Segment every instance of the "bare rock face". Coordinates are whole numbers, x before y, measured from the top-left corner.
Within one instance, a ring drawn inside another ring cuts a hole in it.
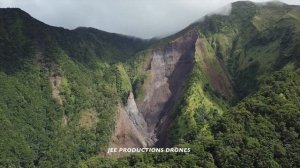
[[[138,115],[139,112],[137,106],[135,102],[133,93],[131,92],[130,92],[127,100],[127,104],[125,108],[126,108],[126,111],[130,114],[134,115]]]
[[[116,148],[123,147],[143,147],[147,146],[144,135],[138,130],[131,120],[127,112],[119,105],[117,108],[117,112],[115,130],[112,139],[112,140],[109,146],[112,147]]]
[[[144,93],[143,97],[136,102],[132,93],[130,91],[125,107],[118,107],[118,115],[117,124],[113,140],[113,148],[117,144],[121,147],[139,147],[164,146],[167,144],[167,140],[166,136],[171,125],[174,119],[172,114],[175,110],[177,102],[183,94],[185,84],[197,58],[202,60],[202,69],[205,75],[207,76],[212,87],[226,97],[231,97],[231,85],[220,60],[214,59],[213,64],[208,61],[209,57],[205,54],[208,53],[203,49],[205,44],[201,43],[201,39],[196,30],[191,30],[178,38],[158,48],[156,48],[149,52],[147,56],[150,62],[145,63],[144,69],[142,69],[142,73],[147,74],[147,78],[142,86]],[[220,66],[220,72],[214,70],[214,63]]]
[[[138,109],[143,115],[148,126],[148,132],[152,138],[156,140],[158,138],[157,132],[161,132],[163,130],[156,130],[160,128],[161,123],[160,121],[164,120],[164,123],[171,123],[165,120],[169,117],[166,117],[171,114],[175,107],[176,100],[182,93],[185,82],[189,73],[192,69],[194,61],[195,46],[195,42],[198,36],[196,31],[191,31],[178,38],[164,46],[160,48],[153,50],[150,56],[152,57],[149,69],[145,69],[146,73],[150,74],[147,80],[148,82],[144,84],[146,89],[145,94],[143,101],[138,103]],[[163,128],[167,129],[169,125]]]
[[[151,58],[150,66],[149,66],[144,69],[144,73],[150,74],[143,87],[146,89],[144,97],[141,102],[136,103],[133,93],[130,91],[125,107],[118,106],[117,118],[115,130],[110,147],[149,147],[154,146],[158,139],[157,131],[162,123],[162,120],[164,124],[168,123],[168,116],[174,109],[175,100],[182,94],[183,87],[187,78],[187,76],[193,67],[195,47],[195,42],[197,38],[197,32],[191,31],[160,48],[155,49],[147,55]],[[169,125],[167,124],[163,129],[167,129]]]
[[[147,129],[147,124],[145,121],[143,116],[139,111],[135,102],[133,93],[131,92],[130,91],[125,108],[120,105],[118,106],[117,111],[116,124],[115,129],[112,140],[109,146],[112,147],[116,148],[123,147],[145,147],[149,146],[154,143],[149,136]]]
[[[125,110],[130,120],[133,124],[135,127],[144,138],[142,144],[146,144],[143,146],[148,146],[152,144],[154,140],[151,139],[151,136],[148,131],[148,126],[141,112],[139,111],[135,101],[134,96],[132,92],[130,92],[128,97],[126,107],[125,105]]]

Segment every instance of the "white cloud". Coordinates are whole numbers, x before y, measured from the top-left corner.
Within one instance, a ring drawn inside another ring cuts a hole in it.
[[[17,7],[23,9],[34,17],[50,25],[63,27],[73,29],[80,26],[93,27],[101,30],[136,36],[138,37],[149,38],[155,36],[162,36],[176,32],[202,17],[206,14],[217,11],[235,0],[83,0],[53,0],[49,1],[41,0],[1,0],[0,5],[2,7]],[[283,2],[291,4],[300,4],[300,0],[283,0]],[[265,0],[254,0],[257,2],[262,2]]]

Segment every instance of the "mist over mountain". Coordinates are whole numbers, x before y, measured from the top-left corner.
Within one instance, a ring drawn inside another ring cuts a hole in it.
[[[80,27],[73,30],[50,26],[36,19],[19,8],[0,8],[0,17],[0,167],[183,167],[300,167],[299,153],[300,112],[300,6],[276,2],[260,3],[245,1],[238,1],[226,6],[222,10],[198,17],[197,21],[189,23],[180,31],[164,38],[146,40],[86,27]],[[168,148],[189,148],[191,152],[155,153],[107,153],[107,148]]]
[[[1,0],[0,7],[15,7],[20,8],[30,14],[34,17],[50,25],[72,29],[79,27],[93,27],[101,30],[143,38],[164,37],[177,32],[184,28],[188,25],[203,17],[207,14],[216,12],[223,13],[223,8],[228,9],[230,3],[237,0],[162,0],[164,1],[158,0],[131,0],[127,1],[119,0],[87,0],[83,1],[79,0],[53,0],[49,1],[37,0],[28,0],[24,1],[20,0]],[[300,1],[296,0],[282,0],[282,2],[292,5],[300,5]],[[254,0],[254,2],[266,2],[266,0]]]

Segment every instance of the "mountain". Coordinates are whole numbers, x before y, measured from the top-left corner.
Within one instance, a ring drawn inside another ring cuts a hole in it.
[[[277,2],[259,3],[245,1],[233,3],[230,15],[209,15],[172,36],[156,40],[144,40],[101,31],[91,28],[79,28],[72,30],[49,26],[36,20],[19,9],[0,9],[0,94],[0,115],[1,121],[0,166],[5,167],[299,167],[300,142],[299,138],[300,126],[300,72],[299,68],[300,40],[300,7]],[[126,156],[122,154],[107,156],[106,151],[107,147],[187,147],[191,149],[191,153],[145,153]]]
[[[30,167],[35,166],[44,167],[49,164],[55,167],[63,167],[76,166],[79,160],[86,159],[90,156],[95,155],[107,147],[114,124],[114,114],[117,104],[124,96],[131,85],[128,77],[124,77],[125,69],[121,63],[135,57],[135,53],[139,52],[152,43],[151,40],[144,40],[105,32],[90,28],[78,28],[74,30],[68,30],[50,26],[36,20],[22,10],[12,8],[0,10],[0,80],[1,141],[0,167]]]

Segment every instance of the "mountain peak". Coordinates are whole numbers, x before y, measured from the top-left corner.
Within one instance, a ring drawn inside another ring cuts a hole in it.
[[[6,15],[8,15],[17,16],[15,15],[19,16],[28,17],[32,18],[28,13],[19,8],[0,8],[0,12],[1,16]]]
[[[248,7],[261,6],[284,6],[289,5],[285,3],[277,0],[270,0],[272,1],[260,2],[244,1],[237,1],[232,3],[232,6],[236,8],[238,7],[242,7],[244,8]]]
[[[237,2],[233,2],[232,5],[234,7],[246,7],[255,6],[256,3],[251,1],[235,1]]]
[[[271,6],[284,6],[289,5],[285,3],[277,0],[274,0],[270,1],[257,3],[258,5]]]

